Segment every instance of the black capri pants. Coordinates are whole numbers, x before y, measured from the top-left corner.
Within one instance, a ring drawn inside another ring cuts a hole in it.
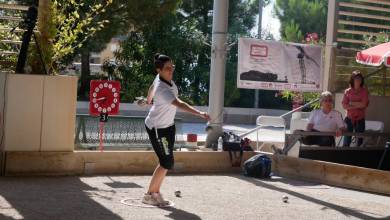
[[[158,129],[152,128],[154,129],[150,129],[145,125],[148,135],[154,150],[157,155],[159,159],[160,166],[164,168],[169,170],[173,168],[174,164],[173,150],[175,139],[175,125],[170,126],[170,127]]]

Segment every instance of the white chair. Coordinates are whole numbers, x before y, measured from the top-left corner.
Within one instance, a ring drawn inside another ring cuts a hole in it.
[[[285,139],[286,127],[285,119],[279,116],[259,116],[256,120],[256,125],[257,125],[259,129],[257,131],[257,139],[256,146],[258,151],[259,149],[259,132],[261,128],[266,127],[283,128],[283,140]]]
[[[380,121],[370,121],[366,120],[365,123],[366,131],[373,131],[383,133],[384,129],[384,122]]]
[[[292,115],[290,123],[290,131],[291,135],[295,130],[306,130],[307,125],[308,123],[308,119],[311,113],[309,112],[294,112]]]
[[[307,125],[309,121],[309,119],[311,112],[294,112],[292,115],[290,122],[290,132],[288,133],[292,134],[297,130],[306,130]],[[300,142],[298,142],[289,150],[287,154],[290,156],[295,157],[299,157],[300,146]]]
[[[375,132],[382,133],[384,132],[384,122],[380,121],[370,121],[366,120],[365,123],[365,131]],[[374,139],[370,137],[366,137],[363,141],[362,146],[371,145],[379,145],[381,138],[381,137]]]

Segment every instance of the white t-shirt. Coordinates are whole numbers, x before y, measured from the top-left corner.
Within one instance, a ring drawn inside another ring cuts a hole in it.
[[[153,83],[153,88],[152,92],[153,100],[153,105],[150,110],[148,115],[145,120],[145,124],[149,129],[156,128],[158,129],[162,128],[166,128],[173,125],[177,107],[171,104],[178,96],[178,91],[177,87],[173,81],[167,82],[161,79],[158,75]]]
[[[333,110],[327,114],[322,111],[324,110],[319,109],[311,112],[311,114],[309,118],[309,124],[314,124],[313,129],[323,132],[334,132],[338,129],[345,127],[345,125],[340,112]]]

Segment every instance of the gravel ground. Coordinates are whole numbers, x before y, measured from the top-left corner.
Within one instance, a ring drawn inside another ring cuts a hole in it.
[[[150,176],[105,176],[83,177],[38,177],[34,178],[18,177],[0,178],[0,219],[37,219],[41,220],[66,219],[112,219],[181,219],[185,220],[192,219],[293,219],[297,220],[306,219],[314,220],[323,219],[390,219],[390,197],[295,180],[278,177],[266,180],[260,180],[234,175],[202,175],[168,176],[162,187],[162,191],[168,199],[172,200],[176,205],[172,208],[146,208],[123,205],[120,200],[127,199],[130,204],[140,205],[140,199],[146,189]],[[182,194],[181,198],[174,197],[174,192],[178,188]],[[288,196],[288,202],[284,203],[282,197]]]

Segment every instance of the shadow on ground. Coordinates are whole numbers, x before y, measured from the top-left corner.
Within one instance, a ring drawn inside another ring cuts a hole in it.
[[[167,217],[176,220],[201,220],[201,218],[199,216],[189,212],[172,207],[168,207],[170,208],[161,208],[163,209],[170,212],[169,215],[164,215]]]
[[[390,216],[385,217],[381,218],[376,218],[366,214],[377,215],[374,213],[369,213],[362,211],[346,207],[331,203],[312,197],[287,189],[283,188],[270,184],[270,182],[280,182],[289,184],[295,186],[315,186],[320,184],[297,181],[299,180],[293,181],[290,179],[287,180],[283,178],[271,179],[257,179],[244,176],[233,175],[231,176],[242,180],[247,181],[253,184],[270,190],[277,191],[283,193],[323,206],[322,210],[323,209],[331,209],[341,213],[346,216],[352,216],[359,219],[370,220],[381,220],[390,219]]]
[[[123,206],[109,194],[115,194],[122,189],[141,189],[144,187],[132,182],[127,182],[115,181],[112,177],[107,177],[112,182],[103,182],[102,186],[98,188],[93,187],[80,180],[80,177],[41,177],[33,178],[23,177],[19,178],[15,177],[4,177],[0,179],[0,219],[57,220],[64,220],[75,219],[90,220],[104,219],[115,220],[124,219],[123,216],[119,216],[113,211],[93,199],[111,201],[103,204],[108,204],[114,202],[113,204],[123,210],[128,219],[132,219],[132,210],[119,207]],[[198,220],[202,218],[192,213],[174,207],[160,208],[168,212],[165,217],[176,220]]]
[[[88,191],[98,190],[84,183],[77,177],[36,178],[27,178],[0,178],[0,195],[9,205],[9,207],[1,207],[2,211],[0,215],[0,219],[20,219],[20,218],[32,220],[37,219],[41,220],[50,219],[103,219],[118,220],[122,218],[90,198]],[[14,209],[14,212],[8,212],[3,208]],[[19,217],[11,215],[16,212]],[[10,214],[11,216],[5,214]]]

